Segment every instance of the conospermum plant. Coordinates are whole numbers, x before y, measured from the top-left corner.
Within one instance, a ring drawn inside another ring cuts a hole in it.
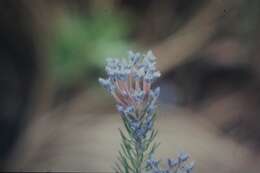
[[[113,58],[108,58],[105,70],[108,76],[106,79],[100,78],[99,79],[100,84],[113,96],[116,101],[116,105],[117,109],[120,114],[124,124],[125,132],[120,129],[120,133],[122,140],[118,158],[114,168],[115,172],[126,173],[143,173],[147,172],[152,173],[191,173],[194,163],[189,161],[188,163],[189,155],[185,153],[180,153],[176,159],[168,159],[165,165],[160,164],[160,161],[154,158],[154,154],[160,143],[153,142],[158,132],[154,128],[154,124],[156,116],[157,101],[160,93],[160,87],[155,88],[151,85],[160,77],[160,73],[156,68],[156,58],[150,50],[146,54],[136,53],[130,51],[127,59],[123,59],[121,60]]]

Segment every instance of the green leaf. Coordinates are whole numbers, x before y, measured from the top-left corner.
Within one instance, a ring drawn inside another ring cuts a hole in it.
[[[124,172],[117,162],[115,164],[114,171],[117,173],[124,173]]]
[[[131,151],[130,151],[127,149],[121,144],[122,151],[123,151],[126,157],[126,159],[127,157],[129,161],[130,159],[130,162],[133,168],[137,167],[136,166],[135,158],[132,156]]]

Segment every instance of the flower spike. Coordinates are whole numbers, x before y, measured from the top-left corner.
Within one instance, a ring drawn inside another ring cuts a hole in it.
[[[179,154],[177,159],[168,159],[167,166],[168,164],[168,169],[161,169],[159,160],[154,159],[154,151],[159,145],[153,141],[158,132],[153,128],[154,124],[158,98],[160,94],[160,87],[153,88],[153,83],[162,75],[156,68],[156,58],[150,50],[144,55],[130,51],[129,51],[127,60],[121,60],[113,58],[108,58],[105,69],[107,74],[107,79],[99,78],[99,83],[113,96],[117,103],[116,107],[122,118],[127,134],[119,130],[122,138],[121,148],[118,159],[119,163],[116,163],[115,172],[120,173],[191,173],[194,163],[186,163],[190,156],[184,153]]]

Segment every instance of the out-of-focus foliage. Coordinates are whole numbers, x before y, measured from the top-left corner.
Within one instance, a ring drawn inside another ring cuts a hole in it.
[[[127,39],[128,34],[130,30],[130,25],[122,14],[120,15],[114,12],[115,13],[98,13],[88,16],[77,15],[68,13],[61,17],[55,27],[55,37],[51,47],[51,72],[56,82],[62,85],[69,85],[78,80],[87,79],[88,84],[100,73],[102,65],[103,67],[107,55],[118,57],[128,50],[131,44]]]
[[[253,35],[249,38],[254,38],[256,33],[258,32],[259,26],[258,28],[259,23],[260,9],[260,1],[258,0],[254,0],[250,1],[242,1],[242,7],[240,12],[241,14],[240,20],[241,20],[240,30],[241,30],[243,34],[249,35]]]

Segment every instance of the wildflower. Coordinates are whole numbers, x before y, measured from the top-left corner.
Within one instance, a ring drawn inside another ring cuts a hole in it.
[[[128,58],[127,60],[121,60],[114,58],[107,59],[107,63],[105,68],[107,75],[107,79],[99,78],[100,84],[113,96],[116,101],[116,107],[122,118],[127,134],[126,136],[120,129],[120,133],[122,138],[121,151],[119,151],[119,156],[118,160],[120,165],[117,163],[115,168],[116,172],[135,173],[142,173],[146,167],[149,173],[191,173],[194,164],[189,164],[185,162],[190,158],[187,154],[183,153],[179,154],[177,159],[168,159],[168,168],[164,170],[160,168],[159,161],[153,158],[154,151],[158,145],[152,141],[158,132],[153,129],[157,105],[156,104],[160,94],[160,87],[153,89],[152,85],[156,79],[160,77],[160,72],[156,70],[156,59],[152,52],[148,50],[147,54],[143,55],[129,51]]]
[[[176,166],[178,166],[176,165],[180,162],[176,159],[168,159],[168,167],[170,168],[174,168]]]
[[[194,162],[187,162],[189,158],[188,154],[184,153],[180,153],[177,159],[168,159],[167,162],[167,167],[166,169],[162,169],[159,164],[159,161],[153,158],[155,157],[152,156],[151,155],[147,161],[147,166],[149,169],[151,173],[191,173],[193,169],[194,165]]]
[[[156,160],[152,154],[147,161],[147,166],[154,171],[159,171],[160,170],[159,165],[159,160]]]
[[[108,77],[107,79],[99,79],[100,84],[114,97],[117,102],[120,113],[129,113],[128,108],[130,107],[135,109],[132,111],[143,111],[145,107],[149,106],[149,103],[153,107],[159,95],[159,88],[157,88],[153,91],[151,88],[152,83],[160,76],[160,72],[156,70],[155,65],[155,57],[150,50],[149,52],[144,56],[139,53],[134,53],[130,51],[128,56],[128,60],[120,60],[112,58],[108,58],[106,66],[106,70]]]
[[[184,162],[184,161],[188,160],[189,156],[187,153],[180,153],[178,156],[178,158],[180,162]]]

